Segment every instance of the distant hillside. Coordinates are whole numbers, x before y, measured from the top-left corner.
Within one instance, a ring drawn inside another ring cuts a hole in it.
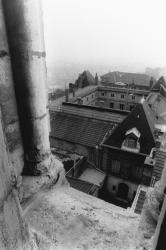
[[[104,65],[91,65],[85,64],[87,65],[82,64],[66,63],[55,63],[57,64],[48,65],[47,68],[47,80],[49,88],[65,88],[65,84],[67,85],[70,83],[75,83],[75,82],[78,77],[80,73],[86,70],[90,71],[92,75],[96,75],[94,74],[98,73],[98,75],[105,74],[103,73],[108,72],[109,67]]]
[[[157,79],[158,79],[162,76],[166,77],[166,68],[159,68],[161,67],[153,68],[148,67],[145,69],[145,73]]]

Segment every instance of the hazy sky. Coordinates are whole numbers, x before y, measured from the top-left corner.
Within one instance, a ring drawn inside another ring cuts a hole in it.
[[[47,55],[49,61],[74,62],[109,64],[125,64],[142,66],[161,67],[166,66],[166,0],[43,0],[44,12],[45,38]]]

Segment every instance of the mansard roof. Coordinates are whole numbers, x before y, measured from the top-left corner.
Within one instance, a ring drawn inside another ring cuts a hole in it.
[[[104,143],[104,145],[112,146],[116,147],[121,148],[122,143],[126,137],[126,132],[132,128],[136,128],[140,133],[139,144],[140,142],[140,153],[149,154],[151,150],[151,148],[155,146],[155,136],[154,138],[155,125],[157,121],[152,111],[148,105],[146,101],[142,102],[144,103],[139,103],[123,121],[122,123],[117,126],[110,136]]]

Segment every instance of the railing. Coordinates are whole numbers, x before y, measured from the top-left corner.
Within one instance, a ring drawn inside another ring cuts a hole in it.
[[[71,177],[78,178],[84,170],[84,166],[83,168],[82,165],[86,160],[86,157],[81,158],[77,163],[76,161],[76,163],[66,174],[67,177]]]

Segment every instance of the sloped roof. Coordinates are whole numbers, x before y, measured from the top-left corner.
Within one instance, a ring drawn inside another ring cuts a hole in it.
[[[76,115],[69,114],[62,112],[52,112],[50,113],[51,121],[51,131],[50,135],[51,137],[66,141],[73,143],[79,144],[90,147],[94,147],[97,145],[99,145],[108,131],[113,128],[113,124],[109,122],[102,121]]]
[[[67,179],[70,184],[70,186],[76,189],[85,193],[88,193],[89,194],[91,190],[94,185],[94,184],[81,180],[75,178],[69,177],[67,177]]]
[[[160,151],[162,150],[157,150],[156,153],[156,157],[155,155],[156,161],[153,171],[152,176],[156,178],[156,181],[158,181],[161,177],[163,170],[164,167],[166,162],[166,152]]]
[[[77,80],[75,81],[77,82],[81,82],[84,83],[82,84],[86,86],[90,85],[94,85],[95,83],[95,79],[91,73],[87,70],[85,71],[81,74],[79,76]]]
[[[101,185],[103,182],[106,176],[106,174],[105,173],[98,170],[94,168],[86,168],[83,172],[79,178],[81,180],[91,183],[95,184],[93,185],[101,186]]]
[[[150,76],[146,74],[135,73],[131,73],[115,71],[114,72],[110,72],[106,74],[101,76],[101,78],[106,80],[110,82],[110,83],[119,82],[125,83],[128,84],[132,84],[134,81],[134,84],[140,86],[138,85],[146,86],[150,86],[150,81],[151,77]]]
[[[140,152],[145,154],[149,154],[151,150],[151,148],[155,146],[155,141],[154,134],[156,119],[153,113],[146,102],[146,101],[143,103],[139,103],[124,120],[121,124],[119,124],[112,134],[104,143],[105,145],[114,146],[120,148],[121,148],[121,145],[125,138],[126,131],[133,128],[134,126],[139,131],[141,135],[139,139],[140,145]]]
[[[152,87],[152,91],[160,91],[160,87],[161,83],[166,89],[166,83],[164,77],[162,77],[164,76],[160,77],[156,83],[154,83],[154,85]]]

